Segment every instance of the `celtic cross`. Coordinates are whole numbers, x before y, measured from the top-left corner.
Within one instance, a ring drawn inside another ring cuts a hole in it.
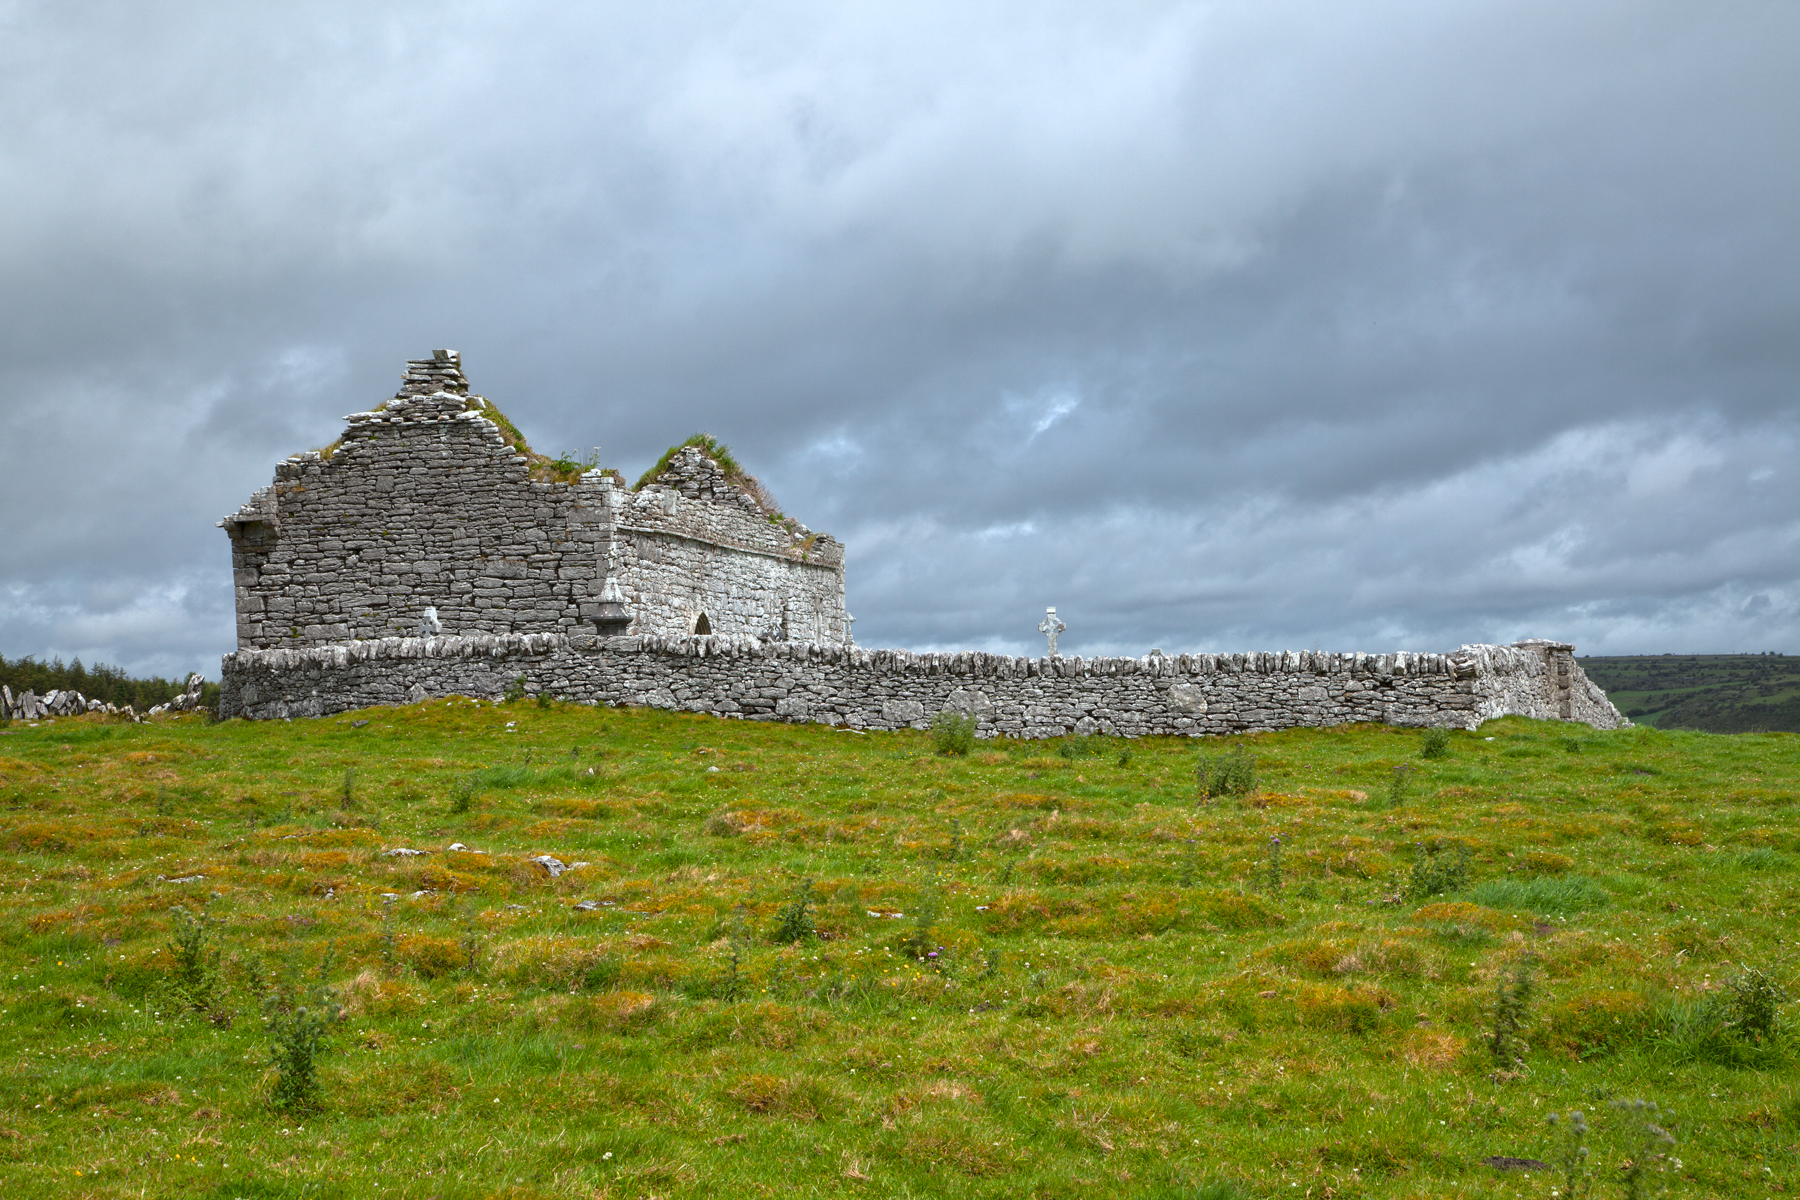
[[[1066,624],[1059,620],[1054,605],[1046,608],[1046,616],[1038,627],[1038,631],[1046,635],[1048,642],[1048,657],[1058,657],[1057,644],[1058,635],[1067,629]]]

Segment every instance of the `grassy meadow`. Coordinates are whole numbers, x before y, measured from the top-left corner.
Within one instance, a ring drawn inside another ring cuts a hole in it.
[[[1360,726],[1233,738],[979,742],[966,757],[937,754],[929,733],[870,734],[632,710],[450,700],[293,723],[66,720],[0,730],[0,1191],[8,1197],[1398,1197],[1566,1196],[1571,1111],[1587,1122],[1577,1195],[1771,1196],[1800,1190],[1800,1011],[1780,1001],[1800,973],[1800,736],[1591,729],[1510,718],[1430,744],[1422,731]],[[1238,744],[1254,759],[1254,787],[1215,798],[1196,785]],[[1501,1170],[1493,1157],[1547,1160],[1557,1170]]]
[[[1781,731],[1800,732],[1800,658],[1774,654],[1705,655],[1666,655],[1591,657],[1578,659],[1588,677],[1606,691],[1610,700],[1635,722],[1665,729],[1695,729],[1721,733]]]

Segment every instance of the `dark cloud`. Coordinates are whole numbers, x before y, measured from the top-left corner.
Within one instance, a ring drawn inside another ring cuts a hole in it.
[[[726,438],[794,513],[850,544],[850,601],[862,643],[1028,649],[1044,604],[1060,606],[1072,652],[1164,648],[1427,647],[1528,635],[1567,637],[1594,651],[1800,649],[1799,256],[1800,11],[1787,4],[1378,4],[1339,9],[1263,3],[1091,6],[315,5],[15,5],[0,10],[0,216],[0,651],[76,654],[167,672],[214,665],[232,640],[226,546],[212,522],[267,480],[278,457],[334,439],[341,416],[391,395],[403,359],[446,344],[542,449],[588,447],[633,473],[695,428]]]

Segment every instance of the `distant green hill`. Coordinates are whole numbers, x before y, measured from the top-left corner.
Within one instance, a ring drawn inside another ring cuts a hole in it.
[[[1800,732],[1800,656],[1767,655],[1682,655],[1586,657],[1578,659],[1589,679],[1605,690],[1610,700],[1632,721],[1668,729],[1681,728],[1723,733],[1766,731]]]

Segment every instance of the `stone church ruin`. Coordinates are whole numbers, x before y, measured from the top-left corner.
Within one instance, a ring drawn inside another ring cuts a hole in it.
[[[1464,647],[1451,654],[1278,653],[1019,658],[981,653],[926,654],[857,648],[845,604],[844,546],[780,513],[759,484],[704,435],[672,449],[633,489],[613,471],[533,453],[505,415],[471,389],[453,350],[410,362],[398,394],[375,410],[350,415],[339,442],[278,464],[273,482],[220,524],[231,539],[239,649],[223,658],[220,716],[304,717],[444,695],[498,696],[522,678],[527,691],[579,702],[647,705],[750,719],[814,721],[857,728],[922,728],[946,708],[974,715],[982,735],[1214,734],[1359,721],[1465,728],[1510,713],[1614,728],[1628,723],[1581,671],[1568,644],[1543,641]]]
[[[343,437],[329,449],[297,455],[278,465],[274,482],[221,524],[231,539],[240,649],[301,648],[427,632],[460,635],[534,633],[720,637],[835,644],[848,642],[842,545],[773,511],[759,485],[710,457],[708,441],[676,448],[635,491],[614,474],[532,455],[510,422],[470,388],[454,351],[438,351],[432,359],[410,362],[398,395],[375,411],[349,415]]]

